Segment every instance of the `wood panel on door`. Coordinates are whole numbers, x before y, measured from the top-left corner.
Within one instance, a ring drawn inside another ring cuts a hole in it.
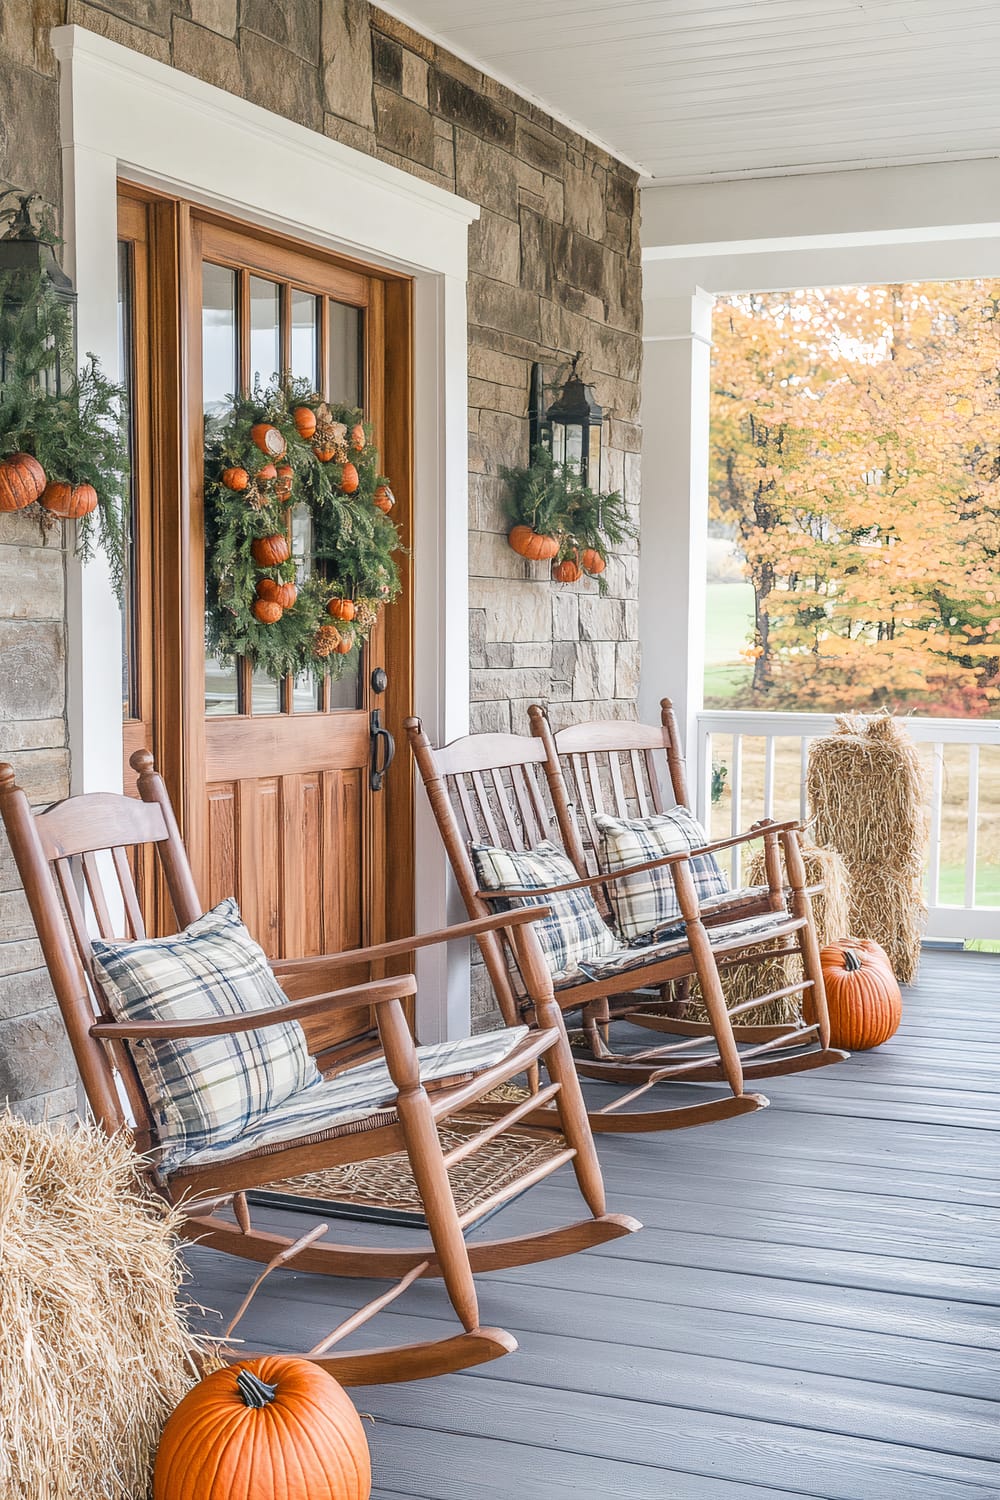
[[[150,628],[148,641],[135,637],[146,681],[151,680],[151,740],[181,815],[185,839],[206,904],[235,893],[250,929],[271,957],[338,951],[412,932],[412,779],[398,766],[381,793],[369,789],[370,710],[378,706],[388,727],[399,726],[411,703],[411,588],[404,557],[404,596],[380,619],[356,672],[345,682],[269,681],[246,662],[220,662],[206,655],[204,621],[205,551],[202,497],[205,423],[233,391],[266,383],[278,369],[306,377],[326,399],[363,406],[392,477],[404,543],[408,539],[411,474],[410,284],[196,210],[139,192],[148,211],[172,218],[174,232],[149,259],[153,304],[169,302],[171,283],[178,313],[177,370],[158,372],[153,350],[150,383],[165,409],[179,390],[182,440],[172,491],[152,497],[150,556],[162,556],[168,535],[178,544],[177,611],[161,610],[149,584],[142,595]],[[291,506],[289,527],[300,576],[322,564],[311,555],[307,513]],[[372,668],[384,666],[390,684],[383,697],[373,692]],[[338,1029],[346,1035],[368,1019],[361,1014]],[[149,441],[157,468],[155,419]],[[158,426],[171,432],[166,409]]]

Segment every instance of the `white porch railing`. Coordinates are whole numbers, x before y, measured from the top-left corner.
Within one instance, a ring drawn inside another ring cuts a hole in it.
[[[906,718],[906,726],[930,770],[930,836],[926,885],[929,910],[927,937],[947,939],[1000,939],[1000,721]],[[833,714],[706,711],[697,716],[697,804],[699,816],[717,838],[738,832],[760,817],[808,817],[805,787],[809,743],[834,729]],[[722,795],[712,804],[713,765],[727,769]],[[732,877],[739,879],[739,850],[732,850]]]

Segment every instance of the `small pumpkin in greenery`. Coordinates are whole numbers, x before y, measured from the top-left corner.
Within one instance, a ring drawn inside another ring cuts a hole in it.
[[[508,535],[508,544],[519,555],[529,560],[548,560],[556,556],[559,550],[559,540],[555,537],[542,534],[523,524],[514,526]]]
[[[46,488],[46,477],[41,465],[29,454],[18,451],[0,462],[0,511],[11,512],[25,508],[40,498]]]
[[[902,1012],[901,993],[885,951],[874,941],[846,939],[840,943],[823,947],[820,955],[831,1025],[831,1045],[852,1050],[866,1050],[881,1045],[894,1034],[900,1023]]]
[[[90,484],[73,485],[67,482],[52,482],[47,484],[39,500],[42,507],[51,514],[62,519],[79,519],[92,513],[98,506],[98,497],[96,489]]]
[[[553,566],[552,576],[555,581],[562,583],[573,583],[578,581],[582,576],[583,571],[578,561],[573,557],[566,557]]]
[[[167,1421],[155,1460],[153,1500],[370,1500],[371,1468],[367,1441],[359,1415],[340,1385],[316,1363],[290,1357],[268,1356],[213,1371],[187,1394]]]

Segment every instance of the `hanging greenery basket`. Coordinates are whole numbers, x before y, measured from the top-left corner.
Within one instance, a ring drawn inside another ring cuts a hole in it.
[[[508,513],[513,524],[507,540],[514,551],[529,560],[552,560],[552,580],[563,583],[577,582],[585,573],[597,579],[601,594],[607,593],[605,574],[609,552],[635,538],[637,531],[619,492],[598,493],[588,488],[570,466],[556,464],[548,450],[540,445],[533,450],[531,464],[525,468],[502,470],[509,489]]]
[[[88,354],[76,376],[64,377],[65,389],[52,374],[73,369],[72,326],[67,308],[37,274],[12,273],[0,278],[0,349],[3,355],[4,378],[0,386],[0,513],[34,508],[44,529],[61,519],[76,521],[75,552],[86,560],[99,548],[107,558],[114,587],[121,595],[125,573],[127,546],[128,472],[124,389],[106,379],[96,357]]]
[[[341,676],[352,667],[383,606],[396,598],[401,586],[396,558],[402,549],[398,531],[389,516],[395,501],[360,410],[325,404],[306,382],[284,380],[244,397],[233,397],[224,411],[211,419],[206,436],[205,509],[207,552],[207,632],[209,647],[225,662],[241,656],[271,677],[301,674]],[[317,568],[307,575],[301,558],[293,558],[288,539],[289,507],[303,507],[311,536],[309,553]]]

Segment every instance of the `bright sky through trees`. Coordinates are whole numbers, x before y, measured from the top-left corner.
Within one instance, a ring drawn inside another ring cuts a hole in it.
[[[751,664],[746,687],[727,706],[828,711],[882,707],[956,717],[1000,717],[1000,280],[744,295],[716,305],[711,442],[711,515],[731,530],[755,593],[752,636],[738,644]]]

